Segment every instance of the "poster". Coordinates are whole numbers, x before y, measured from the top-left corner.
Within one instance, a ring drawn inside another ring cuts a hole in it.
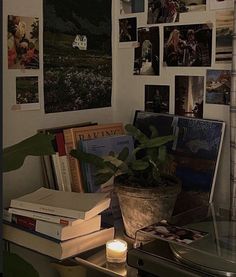
[[[8,69],[39,69],[39,19],[36,17],[25,17],[13,15],[8,15],[8,35],[7,39],[8,55]]]
[[[111,30],[111,0],[79,0],[75,1],[61,0],[59,2],[54,0],[44,0],[44,103],[45,113],[63,112],[105,107],[111,106],[112,81]]]
[[[212,201],[217,171],[220,155],[225,127],[225,123],[220,121],[209,120],[186,117],[167,114],[137,111],[134,123],[136,127],[149,136],[150,134],[149,126],[154,125],[157,129],[159,136],[171,135],[175,135],[175,140],[167,144],[168,152],[173,158],[172,166],[176,167],[176,175],[181,181],[182,185],[182,189],[177,199],[174,211],[174,215],[196,207],[206,205]]]

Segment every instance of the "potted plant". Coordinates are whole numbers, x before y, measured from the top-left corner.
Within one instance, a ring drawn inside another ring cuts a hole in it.
[[[166,145],[174,140],[174,136],[170,136],[158,137],[157,131],[154,126],[150,126],[151,136],[148,137],[133,125],[127,124],[125,128],[128,134],[132,135],[135,139],[136,143],[133,153],[129,154],[127,148],[124,148],[118,156],[111,155],[106,157],[99,157],[92,154],[86,153],[79,149],[72,150],[70,154],[81,161],[93,164],[97,168],[96,179],[96,184],[99,185],[106,182],[112,177],[114,177],[114,181],[119,201],[125,229],[126,233],[129,237],[134,238],[137,230],[143,227],[159,221],[162,219],[169,219],[172,214],[177,197],[181,189],[180,181],[175,176],[175,168],[173,160],[166,150]]]

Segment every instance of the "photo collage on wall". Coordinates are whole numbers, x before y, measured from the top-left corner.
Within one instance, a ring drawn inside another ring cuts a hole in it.
[[[15,73],[15,92],[11,109],[18,111],[40,109],[40,102],[38,84],[39,67],[40,69],[39,58],[40,53],[39,46],[39,19],[37,16],[33,17],[28,17],[10,14],[7,18],[7,57],[8,69]]]
[[[205,104],[230,105],[230,71],[228,67],[232,60],[232,38],[233,30],[234,0],[201,0],[197,1],[179,0],[134,0],[128,1],[120,0],[119,29],[119,48],[128,47],[133,48],[133,77],[144,79],[144,86],[143,90],[144,98],[143,109],[148,112],[172,113],[178,115],[204,119]],[[121,37],[125,31],[121,22],[126,22],[126,31],[128,39],[122,41]],[[197,20],[199,16],[203,18],[205,14],[206,20]],[[148,76],[149,84],[146,80],[144,76]]]

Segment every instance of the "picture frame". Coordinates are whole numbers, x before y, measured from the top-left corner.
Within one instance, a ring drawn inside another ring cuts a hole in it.
[[[159,136],[172,135],[176,135],[174,141],[167,144],[167,153],[173,157],[173,165],[176,169],[176,175],[180,180],[182,184],[182,189],[177,199],[173,214],[178,214],[199,206],[206,205],[212,202],[216,180],[217,171],[219,163],[225,128],[225,122],[221,121],[195,118],[191,117],[187,117],[170,114],[136,111],[133,124],[148,136],[150,135],[149,125],[156,126]]]

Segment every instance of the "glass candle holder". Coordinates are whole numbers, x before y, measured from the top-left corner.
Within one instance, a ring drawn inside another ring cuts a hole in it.
[[[126,262],[127,250],[127,245],[126,241],[118,239],[113,239],[115,240],[111,240],[106,243],[106,256],[107,262],[114,263],[122,263]]]

